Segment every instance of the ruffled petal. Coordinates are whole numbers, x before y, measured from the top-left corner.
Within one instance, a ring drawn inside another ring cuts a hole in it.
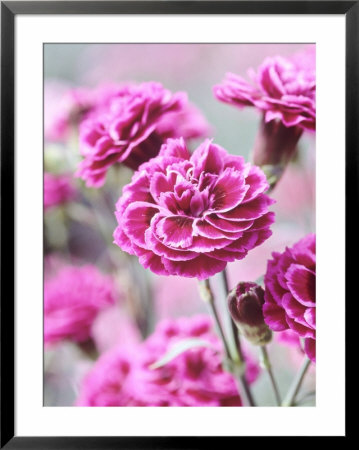
[[[213,239],[226,238],[233,240],[237,239],[243,235],[243,231],[233,232],[226,232],[219,229],[213,226],[205,220],[198,219],[194,221],[193,228],[194,235],[198,235]]]
[[[315,307],[315,292],[316,278],[314,272],[301,265],[297,264],[291,264],[285,274],[285,277],[287,281],[287,284],[294,298],[303,305],[310,307]]]
[[[274,331],[282,331],[288,329],[288,324],[287,324],[285,311],[281,308],[275,303],[268,301],[268,296],[267,294],[265,303],[263,306],[264,322]]]
[[[174,261],[164,258],[163,259],[164,265],[168,272],[174,275],[182,276],[187,277],[194,277],[200,280],[204,280],[221,271],[226,267],[226,262],[218,260],[214,258],[209,257],[203,254],[200,254],[194,259],[190,261]]]
[[[165,217],[158,222],[155,229],[155,233],[158,238],[166,245],[176,248],[178,247],[187,249],[191,246],[193,239],[193,230],[192,232],[193,219],[183,216],[168,216],[170,217]]]
[[[239,172],[234,169],[226,168],[218,178],[216,183],[213,189],[211,209],[215,211],[216,213],[230,211],[241,203],[247,192],[249,187],[244,184],[244,180],[241,176]]]
[[[254,222],[252,221],[232,221],[223,219],[218,217],[215,214],[205,215],[205,220],[212,225],[217,228],[224,231],[229,232],[237,232],[244,231],[248,229],[252,226]]]
[[[268,190],[269,186],[267,179],[263,172],[259,167],[255,166],[251,166],[248,176],[246,178],[245,182],[248,187],[243,203],[249,202],[261,194]]]
[[[226,154],[225,150],[220,147],[216,145],[212,144],[211,140],[207,140],[197,148],[191,156],[191,160],[194,166],[194,170],[193,174],[195,178],[199,179],[200,174],[203,172],[218,174],[222,173],[223,165],[223,161]]]
[[[121,222],[124,231],[131,240],[137,245],[141,247],[146,247],[144,236],[145,236],[145,231],[149,228],[152,218],[159,210],[158,206],[143,202],[135,202],[128,206],[121,220]]]
[[[274,203],[274,200],[265,195],[262,195],[247,203],[241,205],[227,212],[221,213],[217,213],[218,217],[228,220],[239,221],[246,221],[256,219],[260,217],[268,212],[268,206]]]

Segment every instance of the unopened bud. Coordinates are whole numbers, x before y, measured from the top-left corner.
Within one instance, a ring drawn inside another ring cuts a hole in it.
[[[228,305],[230,313],[235,323],[240,331],[248,341],[255,345],[264,345],[270,341],[273,334],[264,321],[262,308],[264,303],[264,290],[258,284],[251,282],[241,282],[228,294]]]

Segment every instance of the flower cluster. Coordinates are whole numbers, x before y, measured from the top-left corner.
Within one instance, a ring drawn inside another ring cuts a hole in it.
[[[316,86],[315,73],[313,69],[314,64],[306,67],[296,61],[292,61],[279,56],[272,58],[267,58],[259,68],[257,73],[252,74],[253,83],[248,82],[238,75],[229,73],[221,84],[214,87],[214,94],[219,100],[241,108],[247,106],[253,106],[263,112],[265,123],[275,120],[281,121],[285,127],[298,126],[307,130],[315,130],[316,118],[316,102],[315,92]]]
[[[298,406],[309,399],[307,395],[297,396],[311,361],[316,361],[316,253],[315,234],[308,235],[281,253],[269,251],[280,249],[295,235],[305,235],[309,221],[277,234],[281,244],[277,248],[271,230],[282,230],[279,210],[274,228],[275,215],[271,208],[275,201],[269,196],[297,151],[301,135],[316,128],[315,48],[311,46],[310,52],[287,59],[279,56],[265,59],[256,72],[250,71],[250,81],[232,73],[212,89],[217,100],[241,108],[252,106],[262,114],[248,162],[240,154],[233,155],[209,138],[212,129],[197,107],[190,103],[185,92],[172,92],[156,81],[107,84],[92,88],[65,89],[65,85],[54,88],[45,105],[45,142],[58,141],[46,149],[45,165],[52,173],[44,174],[44,210],[71,201],[70,205],[45,214],[44,348],[63,341],[73,341],[65,358],[82,360],[79,371],[92,367],[79,385],[79,373],[72,384],[79,387],[75,405],[83,406],[261,406],[261,391],[252,394],[251,384],[258,378],[260,368],[248,352],[246,345],[255,346],[274,392],[277,406]],[[275,342],[290,343],[303,361],[301,370],[283,399],[276,379],[277,373],[269,354],[273,334]],[[287,220],[297,222],[287,211],[292,208],[298,216],[298,187],[292,192],[281,185],[290,207],[285,206]],[[97,261],[109,274],[101,273],[94,265],[74,266],[76,260]],[[196,315],[203,306],[195,303],[202,298],[209,308],[215,321],[205,315]],[[216,298],[221,286],[227,297],[227,304],[220,305]],[[248,263],[232,264],[233,271],[226,273],[226,265],[245,259]],[[68,264],[55,256],[59,250],[68,256]],[[73,155],[74,137],[78,138],[79,156]],[[144,277],[143,268],[163,277]],[[84,181],[73,185],[67,172]],[[102,188],[108,175],[107,188],[87,191],[87,187]],[[119,278],[121,288],[117,289],[115,279],[110,273]],[[190,140],[201,138],[196,147]],[[203,80],[201,71],[195,80]],[[127,300],[118,303],[119,295]]]
[[[77,402],[77,406],[241,406],[241,401],[232,375],[224,371],[221,364],[222,347],[220,342],[212,330],[212,322],[208,316],[196,316],[189,318],[182,318],[174,320],[165,320],[158,325],[155,331],[148,339],[138,346],[132,349],[117,348],[107,353],[100,358],[92,370],[84,379]],[[186,339],[199,339],[204,345],[191,348],[179,354],[162,366],[156,368],[154,365],[175,345]],[[248,359],[246,376],[249,383],[255,381],[259,373],[259,367],[252,359]]]
[[[114,304],[116,297],[116,292],[112,278],[99,272],[95,266],[87,265],[82,267],[70,266],[65,266],[54,276],[45,281],[44,288],[44,338],[46,344],[52,344],[67,339],[79,342],[87,341],[91,336],[91,328],[94,320],[99,312],[110,305]]]
[[[97,105],[80,125],[80,152],[84,158],[80,163],[77,175],[84,179],[88,186],[98,187],[103,186],[108,168],[116,163],[120,163],[134,170],[142,163],[157,155],[162,144],[167,137],[176,137],[193,138],[206,135],[208,131],[208,124],[197,109],[187,101],[187,94],[180,92],[173,94],[159,83],[147,82],[139,85],[128,84],[116,89],[112,88],[103,101]]]
[[[244,258],[249,251],[270,237],[271,233],[269,228],[274,220],[274,214],[267,209],[274,202],[264,193],[269,187],[265,176],[259,168],[245,163],[243,157],[230,155],[222,148],[207,140],[190,155],[183,140],[169,140],[161,149],[159,156],[140,166],[129,185],[125,186],[116,207],[117,227],[114,234],[115,243],[128,253],[137,255],[142,265],[161,275],[177,275],[196,278],[203,280],[223,270],[228,262]]]
[[[76,193],[75,189],[72,184],[70,176],[66,175],[57,175],[50,173],[44,173],[44,209],[46,210],[55,206],[63,204],[73,199],[74,199]]]
[[[287,249],[281,254],[276,252],[272,254],[273,259],[268,261],[267,272],[265,276],[265,302],[263,309],[265,321],[272,330],[279,331],[290,329],[296,332],[298,336],[305,339],[305,352],[311,360],[315,362],[315,353],[316,325],[315,321],[316,303],[315,289],[316,273],[315,234],[309,234],[298,242],[292,247]]]

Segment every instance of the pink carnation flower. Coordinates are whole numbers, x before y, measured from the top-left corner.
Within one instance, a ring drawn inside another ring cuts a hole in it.
[[[92,370],[84,379],[77,402],[77,406],[241,406],[241,401],[237,391],[235,381],[230,373],[223,371],[221,361],[222,346],[219,340],[213,332],[211,319],[206,316],[197,316],[190,318],[182,318],[174,320],[166,320],[160,323],[155,331],[149,338],[136,348],[128,349],[117,348],[107,353],[100,358]],[[182,341],[191,338],[195,338],[205,342],[206,346],[194,347],[185,351],[178,355],[161,367],[154,368],[153,364],[159,361],[173,346]],[[246,375],[249,383],[255,381],[259,373],[259,367],[251,358],[247,359],[247,371]]]
[[[305,339],[305,352],[311,360],[315,362],[315,351],[316,329],[315,321],[316,311],[315,285],[316,277],[315,234],[309,234],[291,248],[287,248],[282,254],[273,251],[273,259],[268,261],[267,272],[265,276],[265,302],[263,309],[265,321],[270,328],[275,331],[292,330],[300,337]]]
[[[253,83],[248,82],[238,75],[229,73],[221,84],[214,87],[214,95],[220,100],[238,107],[253,106],[264,112],[265,123],[278,119],[287,127],[299,126],[301,128],[309,130],[315,130],[316,116],[315,90],[316,86],[314,64],[302,64],[298,58],[296,62],[278,56],[271,58],[266,58],[256,74],[252,74]],[[314,58],[314,54],[308,54],[310,58]]]
[[[88,186],[99,187],[103,185],[107,171],[114,163],[121,163],[135,170],[144,162],[157,155],[165,137],[177,137],[179,132],[183,132],[182,136],[187,138],[199,136],[206,132],[204,121],[199,112],[187,103],[187,97],[185,93],[180,92],[173,94],[158,83],[149,82],[138,85],[127,85],[118,89],[110,98],[107,104],[94,110],[80,126],[80,151],[84,158],[80,163],[77,175],[83,178]]]
[[[63,204],[71,200],[75,197],[75,190],[71,182],[71,178],[67,175],[57,175],[50,173],[44,173],[44,206],[45,210],[58,205]]]
[[[81,342],[88,340],[91,336],[91,328],[94,320],[97,316],[99,312],[110,305],[114,304],[116,295],[112,278],[103,274],[94,266],[89,265],[81,267],[76,267],[70,266],[64,267],[52,278],[45,280],[44,289],[44,336],[45,344],[51,344],[66,339]]]
[[[118,201],[116,215],[118,222],[114,235],[114,242],[125,251],[138,256],[141,264],[155,273],[162,275],[177,275],[196,278],[203,280],[223,270],[228,262],[244,258],[249,250],[259,245],[273,234],[269,229],[274,220],[274,213],[268,211],[268,206],[274,202],[264,193],[269,187],[265,176],[259,168],[245,163],[243,157],[230,155],[222,148],[207,140],[190,155],[182,139],[174,140],[169,139],[161,149],[159,156],[142,165],[134,175],[130,184],[124,187],[123,194]]]

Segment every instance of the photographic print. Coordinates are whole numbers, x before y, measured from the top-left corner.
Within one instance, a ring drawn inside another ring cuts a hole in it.
[[[43,99],[44,103],[44,287],[44,406],[124,407],[129,406],[179,407],[184,406],[226,407],[278,406],[299,407],[316,406],[316,226],[315,222],[316,44],[209,44],[93,44],[47,43],[43,45],[44,65]]]

